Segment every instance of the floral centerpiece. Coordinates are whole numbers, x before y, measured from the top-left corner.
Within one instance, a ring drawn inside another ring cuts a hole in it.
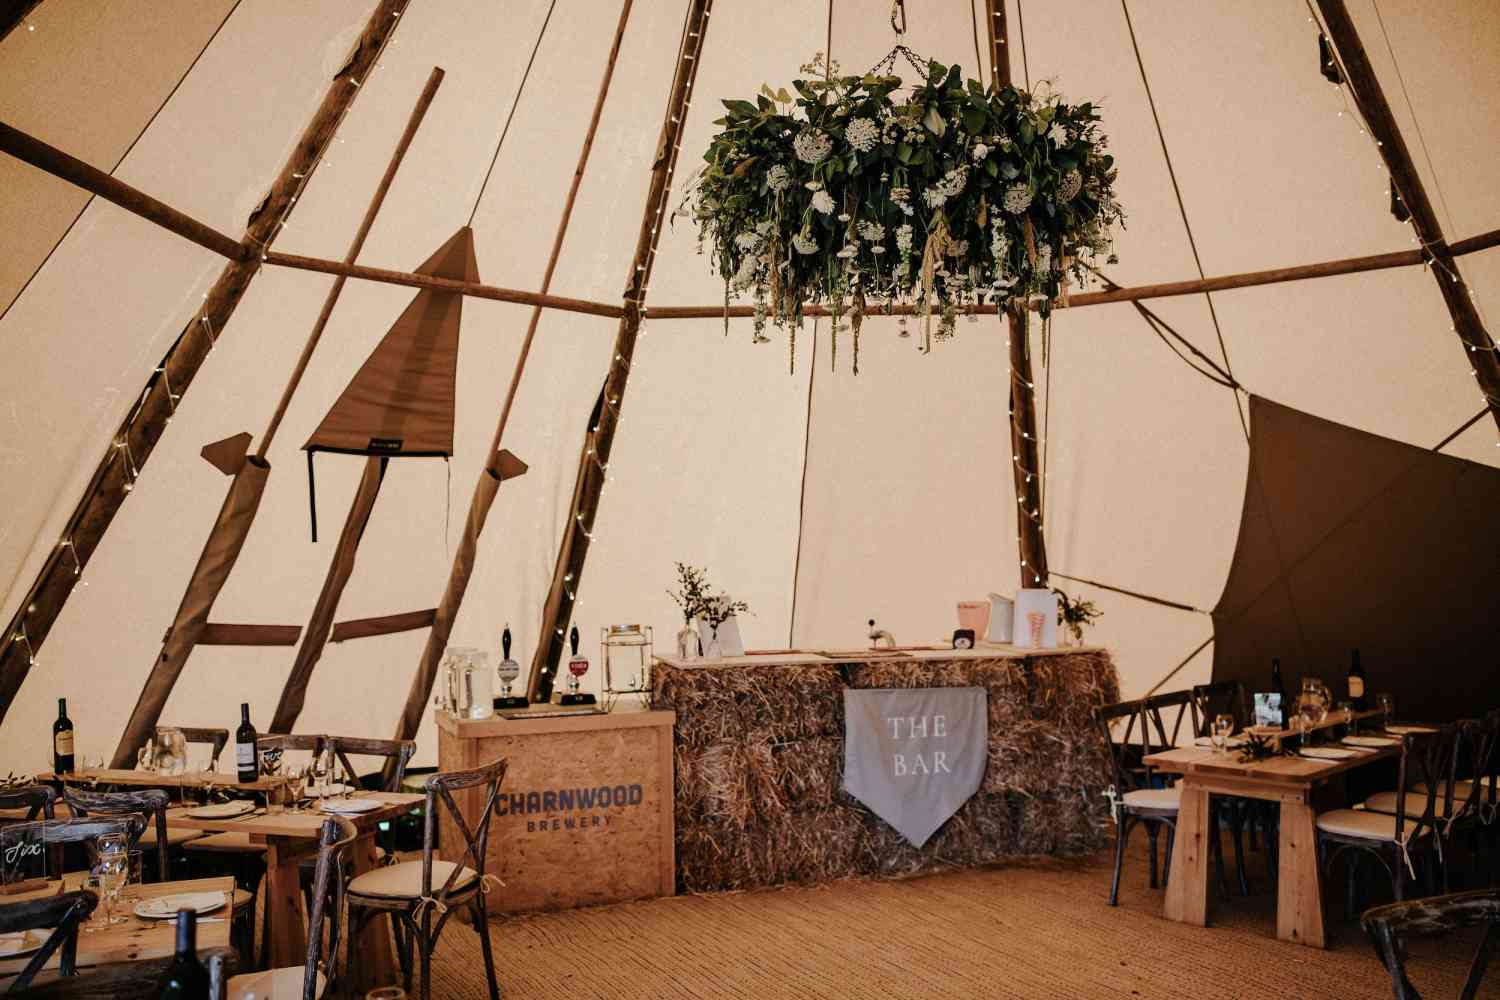
[[[1074,644],[1082,644],[1085,628],[1089,627],[1102,616],[1102,612],[1092,601],[1072,598],[1059,588],[1052,588],[1058,599],[1058,625],[1064,628],[1071,636]]]
[[[962,77],[960,67],[927,62],[924,77],[902,95],[903,79],[891,74],[895,52],[869,75],[840,76],[818,58],[802,70],[822,73],[824,79],[794,80],[794,94],[764,86],[755,101],[729,100],[686,206],[699,226],[700,250],[710,251],[729,298],[749,294],[755,303],[755,340],[764,342],[767,322],[791,329],[793,341],[805,302],[828,302],[835,326],[847,314],[856,339],[870,302],[915,303],[924,314],[923,347],[931,349],[933,313],[939,314],[938,339],[952,336],[956,314],[963,306],[1037,296],[1044,317],[1070,277],[1083,281],[1087,261],[1102,257],[1111,262],[1112,231],[1124,218],[1113,191],[1116,170],[1094,104],[1068,105],[1045,88],[1036,95],[1013,87],[989,88]]]

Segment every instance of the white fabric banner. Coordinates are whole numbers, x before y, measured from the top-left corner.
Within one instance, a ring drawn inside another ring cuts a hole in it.
[[[983,687],[949,688],[845,690],[845,789],[918,848],[979,789],[987,760],[987,699]]]

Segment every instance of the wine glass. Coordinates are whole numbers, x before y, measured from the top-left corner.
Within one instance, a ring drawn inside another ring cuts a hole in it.
[[[98,873],[91,872],[84,875],[80,887],[95,894],[99,902],[89,919],[82,927],[87,934],[105,930],[109,925],[107,908],[104,904],[106,895],[102,877]]]
[[[1383,726],[1388,727],[1392,723],[1394,716],[1394,696],[1388,693],[1383,693],[1376,696],[1376,706],[1381,714]]]
[[[315,755],[311,768],[311,775],[322,794],[328,794],[330,790],[328,787],[335,768],[335,758],[331,749],[326,748]]]
[[[1217,714],[1212,723],[1211,737],[1215,750],[1220,753],[1226,753],[1228,748],[1228,738],[1234,732],[1235,724],[1232,714]]]
[[[97,841],[98,861],[95,868],[103,893],[103,902],[105,909],[105,924],[112,925],[125,922],[125,918],[115,914],[121,892],[129,879],[129,859],[127,838],[121,834],[102,834]]]

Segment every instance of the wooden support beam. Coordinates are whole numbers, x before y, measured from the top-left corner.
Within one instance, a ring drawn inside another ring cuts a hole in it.
[[[1425,264],[1429,257],[1420,250],[1408,250],[1237,274],[1139,286],[1114,288],[1106,291],[1072,294],[1067,301],[1055,302],[1055,308],[1062,309],[1187,295]],[[698,306],[655,306],[647,313],[650,320],[701,319],[722,319],[726,313],[723,305]],[[1449,252],[1457,257],[1500,246],[1500,230],[1493,230],[1450,244]],[[908,304],[895,304],[888,309],[877,302],[870,307],[869,315],[917,315],[922,308]],[[995,304],[960,307],[959,312],[995,316],[1002,310]],[[734,319],[753,316],[750,306],[730,306],[726,314]],[[828,316],[827,306],[805,305],[803,311],[805,317]]]
[[[538,301],[533,308],[488,452],[473,494],[465,522],[465,530],[450,567],[450,574],[396,728],[396,739],[413,739],[421,724],[451,628],[466,591],[478,551],[478,541],[501,482],[524,473],[527,467],[501,444],[542,313],[543,303]],[[623,0],[602,78],[555,234],[541,285],[542,297],[549,291],[597,133],[634,0]]]
[[[197,639],[197,645],[294,646],[301,633],[301,627],[292,625],[267,625],[245,624],[206,623]]]
[[[335,625],[329,641],[338,643],[352,639],[365,638],[411,631],[431,626],[435,619],[436,609],[427,609],[419,611],[400,613],[346,621]]]
[[[249,255],[248,249],[227,236],[100,170],[44,142],[0,121],[0,150],[169,230],[232,261]]]
[[[499,287],[478,283],[338,262],[272,251],[266,254],[265,263],[381,282],[457,293],[478,298],[561,310],[618,319],[624,314],[624,308],[616,305]]]
[[[214,342],[228,322],[261,262],[251,259],[229,261],[192,318],[149,378],[136,406],[123,420],[62,532],[61,544],[47,559],[3,635],[8,638],[24,629],[30,643],[0,641],[0,719],[7,712],[31,665],[30,650],[39,648],[139,473],[144,468],[170,416],[191,385]],[[298,195],[328,146],[338,124],[361,90],[353,81],[365,81],[410,0],[379,0],[346,65],[339,71],[259,207],[249,218],[243,244],[265,246],[276,238]]]
[[[683,36],[653,163],[644,211],[626,281],[624,308],[611,354],[610,365],[585,431],[572,502],[562,528],[563,534],[546,603],[528,685],[528,697],[533,701],[549,699],[575,594],[580,584],[590,536],[593,528],[624,396],[663,220],[667,213],[672,177],[678,157],[683,126],[703,48],[712,0],[690,0]]]
[[[1392,183],[1410,212],[1410,221],[1420,243],[1434,257],[1432,271],[1473,374],[1496,423],[1500,428],[1500,357],[1476,310],[1468,284],[1463,280],[1451,247],[1447,244],[1436,213],[1343,0],[1318,0],[1318,5],[1339,58],[1346,83],[1388,169]]]

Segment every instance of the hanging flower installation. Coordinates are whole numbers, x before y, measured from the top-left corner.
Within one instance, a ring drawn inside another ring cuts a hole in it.
[[[1087,261],[1112,261],[1112,232],[1125,219],[1113,190],[1116,171],[1094,104],[1067,105],[1047,89],[1035,94],[1009,87],[997,90],[963,78],[959,67],[927,62],[923,79],[902,97],[903,80],[888,73],[894,54],[864,77],[837,77],[835,65],[823,79],[793,81],[796,95],[764,86],[755,101],[729,100],[686,206],[699,226],[700,252],[711,247],[716,272],[726,280],[726,301],[749,293],[755,304],[755,340],[764,341],[768,321],[791,330],[793,339],[805,303],[828,302],[836,333],[846,314],[855,335],[856,365],[860,323],[870,302],[913,303],[923,315],[923,347],[952,335],[960,307],[1035,296],[1045,317],[1070,278],[1083,282]],[[821,56],[802,71],[823,72]]]

